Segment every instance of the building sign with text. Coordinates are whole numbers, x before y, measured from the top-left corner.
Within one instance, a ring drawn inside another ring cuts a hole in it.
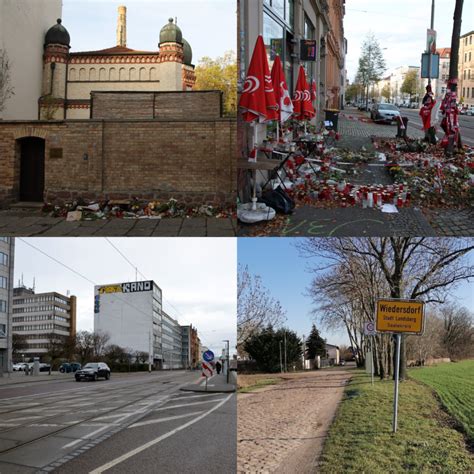
[[[142,281],[140,282],[133,282],[102,286],[97,288],[98,294],[123,293],[128,293],[139,292],[152,291],[153,287],[153,281]]]

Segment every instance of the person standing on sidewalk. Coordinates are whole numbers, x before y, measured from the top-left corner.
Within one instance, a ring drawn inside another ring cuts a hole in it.
[[[220,362],[218,360],[216,363],[216,370],[218,375],[220,374],[222,366]]]

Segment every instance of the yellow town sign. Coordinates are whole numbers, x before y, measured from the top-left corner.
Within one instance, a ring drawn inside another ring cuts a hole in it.
[[[376,318],[376,330],[380,332],[423,334],[424,329],[424,303],[419,301],[412,300],[390,299],[382,299],[377,301]]]

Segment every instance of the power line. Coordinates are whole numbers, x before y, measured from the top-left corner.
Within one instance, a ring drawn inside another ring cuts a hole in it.
[[[111,240],[107,237],[105,237],[105,240],[122,256],[126,262],[130,264],[135,271],[139,274],[146,280],[147,280],[147,278],[143,273],[139,271],[138,267],[135,265],[122,253],[118,247],[113,244]]]
[[[148,280],[148,279],[138,268],[138,266],[134,265],[119,248],[112,243],[110,239],[106,237],[106,241],[119,253],[132,268],[146,280]],[[184,319],[184,317],[182,313],[167,299],[163,297],[162,298],[164,302],[165,302],[175,310],[182,319]]]
[[[71,267],[64,263],[22,238],[18,237],[17,239],[21,241],[25,244],[34,249],[43,255],[52,260],[56,263],[62,266],[76,275],[95,286],[100,286],[98,283],[90,279]],[[109,294],[109,296],[114,296],[112,297],[117,298],[140,313],[148,317],[149,315],[122,297],[118,294]],[[106,238],[109,242],[126,261],[136,269],[136,267],[124,256],[120,250],[116,247]],[[167,299],[166,301],[184,318],[184,317]],[[146,279],[146,278],[140,271],[139,273]],[[202,335],[200,339],[203,339]],[[165,301],[165,298],[162,299]]]

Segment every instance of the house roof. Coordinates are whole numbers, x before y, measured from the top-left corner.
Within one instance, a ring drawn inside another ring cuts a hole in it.
[[[71,53],[71,56],[98,56],[102,55],[107,56],[112,55],[135,55],[139,54],[148,55],[156,55],[160,54],[156,51],[144,51],[134,50],[126,47],[120,46],[117,46],[109,48],[95,51],[75,52]]]
[[[451,55],[451,48],[437,48],[436,51],[440,56],[442,58],[449,58]]]
[[[326,343],[326,347],[339,349],[339,346],[334,345]]]

